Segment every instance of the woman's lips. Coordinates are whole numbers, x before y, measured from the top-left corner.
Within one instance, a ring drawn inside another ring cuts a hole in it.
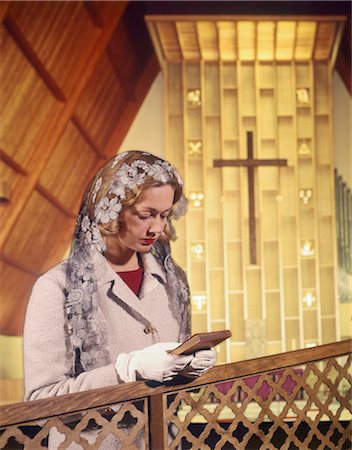
[[[155,240],[156,239],[144,239],[143,242],[144,244],[149,245],[153,244]]]

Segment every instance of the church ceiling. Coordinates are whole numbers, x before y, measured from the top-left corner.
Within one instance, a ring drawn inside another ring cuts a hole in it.
[[[289,18],[247,17],[218,17],[152,16],[147,19],[152,35],[160,44],[161,56],[168,61],[193,60],[215,61],[219,60],[224,61],[306,61],[312,59],[317,61],[326,60],[333,56],[334,46],[339,44],[344,22],[344,17],[322,17],[306,18],[295,17]]]

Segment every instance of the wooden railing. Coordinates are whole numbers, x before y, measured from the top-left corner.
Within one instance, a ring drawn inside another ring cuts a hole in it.
[[[56,432],[62,433],[60,449],[66,448],[74,441],[86,449],[100,448],[105,439],[116,439],[116,448],[127,449],[149,448],[153,450],[176,449],[302,449],[350,449],[351,397],[351,340],[215,367],[198,379],[188,384],[173,386],[155,386],[142,382],[130,383],[41,400],[0,407],[0,449],[15,448],[37,449],[46,445],[50,430],[56,427]],[[95,442],[88,442],[87,436],[95,437]]]

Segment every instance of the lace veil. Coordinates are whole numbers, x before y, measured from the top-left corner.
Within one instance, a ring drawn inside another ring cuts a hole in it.
[[[71,251],[67,264],[65,299],[65,307],[72,365],[71,371],[73,376],[77,376],[81,372],[105,365],[108,361],[108,355],[105,349],[105,335],[97,314],[98,306],[97,282],[100,268],[99,261],[107,248],[102,236],[118,232],[118,218],[123,207],[133,204],[145,186],[171,184],[175,190],[175,202],[173,210],[173,218],[178,218],[187,212],[187,202],[182,191],[183,183],[175,168],[167,162],[149,153],[138,151],[132,151],[119,154],[103,166],[97,173],[86,190],[77,220]],[[167,282],[165,287],[168,295],[170,310],[180,326],[181,331],[180,340],[184,340],[190,333],[189,290],[184,271],[173,261],[170,251],[169,239],[175,239],[175,234],[170,217],[166,229],[167,239],[160,239],[153,245],[152,252],[165,273]]]

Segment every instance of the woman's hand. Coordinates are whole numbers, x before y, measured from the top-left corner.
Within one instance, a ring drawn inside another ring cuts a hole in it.
[[[170,381],[177,375],[184,370],[187,365],[194,359],[194,355],[183,355],[177,356],[166,352],[177,347],[180,343],[157,343],[141,350],[132,352],[128,354],[123,353],[118,355],[115,368],[120,379],[125,382],[136,381],[137,379],[152,380],[160,382]],[[204,365],[204,358],[199,358],[198,364]]]
[[[179,374],[186,378],[194,379],[198,377],[204,373],[211,368],[215,366],[216,362],[216,353],[215,348],[211,348],[208,350],[200,350],[194,353],[191,361],[184,368]]]

